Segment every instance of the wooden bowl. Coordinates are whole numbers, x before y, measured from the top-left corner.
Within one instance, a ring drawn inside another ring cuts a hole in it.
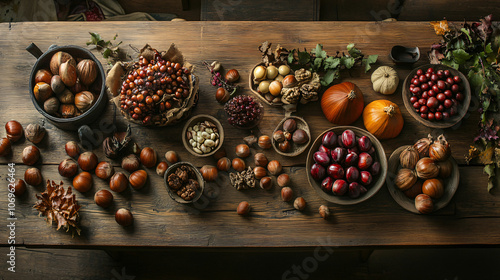
[[[224,131],[222,126],[220,122],[215,118],[209,115],[205,115],[201,114],[203,115],[198,115],[193,117],[187,121],[182,131],[182,139],[185,149],[195,156],[200,157],[208,157],[214,154],[222,146],[224,139]],[[199,154],[193,150],[193,148],[190,144],[187,138],[187,134],[188,128],[194,126],[197,122],[209,121],[216,125],[219,135],[219,144],[209,153],[203,154]]]
[[[387,186],[392,197],[400,206],[409,211],[416,214],[421,214],[415,207],[414,199],[412,199],[406,196],[403,191],[399,190],[393,181],[397,173],[401,167],[400,166],[399,157],[402,151],[410,146],[408,145],[397,148],[391,155],[388,162],[388,171]],[[458,165],[454,158],[450,156],[450,159],[453,165],[453,169],[450,177],[443,181],[445,188],[444,193],[442,197],[438,199],[433,199],[434,205],[434,212],[448,205],[455,193],[459,184],[459,172]]]
[[[324,199],[330,202],[343,205],[351,205],[363,202],[376,194],[381,188],[385,181],[387,173],[387,159],[383,147],[376,137],[367,131],[354,126],[337,126],[325,131],[319,136],[316,138],[309,151],[306,162],[306,169],[308,181],[315,191]],[[341,196],[336,196],[325,193],[321,188],[321,182],[314,180],[310,174],[311,167],[314,164],[313,155],[318,149],[321,144],[323,135],[327,132],[332,131],[338,135],[340,135],[345,129],[351,129],[358,137],[367,136],[371,141],[376,151],[376,155],[373,160],[380,162],[381,168],[380,173],[375,180],[374,180],[366,193],[357,198],[351,198],[347,195]]]
[[[470,104],[471,98],[471,92],[469,83],[466,76],[465,76],[459,71],[447,66],[438,64],[428,64],[414,69],[410,73],[406,78],[403,84],[402,97],[404,104],[410,115],[414,117],[417,121],[428,127],[435,128],[440,128],[442,129],[451,127],[458,123],[464,117],[468,110]],[[415,110],[410,100],[412,93],[408,90],[412,79],[416,74],[419,69],[425,71],[429,68],[433,68],[435,71],[440,70],[449,70],[453,76],[458,76],[462,79],[462,84],[460,90],[464,95],[465,98],[463,102],[459,104],[458,109],[458,113],[447,120],[435,121],[431,121],[421,118],[419,113],[415,112]]]
[[[294,116],[289,116],[291,117],[287,117],[283,118],[273,132],[273,136],[277,130],[282,130],[283,124],[287,119],[293,119],[295,120],[297,125],[297,129],[301,129],[305,131],[308,136],[308,140],[305,144],[301,144],[301,145],[293,143],[292,145],[292,149],[288,152],[283,152],[279,150],[278,145],[279,143],[275,141],[273,137],[271,137],[272,139],[273,147],[278,154],[285,156],[292,157],[297,156],[304,152],[307,148],[309,145],[311,141],[311,136],[309,127],[306,121],[302,118]]]
[[[202,176],[202,175],[198,169],[190,163],[186,162],[179,162],[170,166],[165,173],[164,178],[164,183],[170,197],[175,201],[179,203],[186,204],[193,203],[199,199],[202,195],[204,190],[205,184],[205,182]],[[174,172],[179,167],[184,165],[188,166],[192,169],[193,169],[196,175],[197,180],[200,186],[200,189],[196,191],[196,196],[191,200],[185,200],[179,196],[169,187],[167,182],[168,178],[168,176]]]
[[[252,92],[263,102],[268,105],[276,107],[280,107],[284,105],[281,101],[276,103],[270,102],[256,90],[256,86],[253,84],[254,74],[253,76],[254,69],[258,66],[264,66],[264,63],[260,63],[256,65],[255,65],[250,72],[249,77],[249,87]]]

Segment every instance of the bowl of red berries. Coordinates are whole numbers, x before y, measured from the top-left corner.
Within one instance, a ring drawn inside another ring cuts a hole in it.
[[[469,83],[467,79],[460,71],[444,65],[425,65],[415,69],[408,75],[403,84],[402,97],[406,108],[413,117],[418,121],[428,127],[437,128],[448,128],[454,126],[464,117],[468,110],[471,99],[471,92]]]
[[[264,113],[264,108],[261,103],[254,99],[253,97],[244,95],[239,95],[231,99],[224,105],[224,109],[226,113],[228,122],[233,126],[237,128],[244,129],[251,129],[255,127],[259,124],[263,117]]]
[[[338,126],[325,131],[315,140],[309,152],[306,162],[307,177],[310,184],[321,197],[330,202],[343,205],[350,205],[359,203],[368,199],[377,193],[384,184],[387,172],[387,159],[383,148],[380,142],[370,133],[365,130],[356,127],[348,126]]]

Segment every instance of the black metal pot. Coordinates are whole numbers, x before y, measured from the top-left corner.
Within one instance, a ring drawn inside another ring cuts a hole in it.
[[[60,46],[52,45],[44,54],[33,42],[25,49],[38,59],[32,69],[29,82],[30,97],[35,107],[39,112],[41,114],[53,124],[59,128],[66,130],[78,130],[79,127],[83,125],[87,125],[97,120],[105,110],[107,99],[105,83],[105,75],[104,70],[101,64],[90,51],[78,46],[69,45],[65,46]],[[39,69],[48,68],[52,57],[52,56],[59,51],[64,51],[76,58],[92,59],[97,64],[99,73],[92,87],[95,93],[99,92],[98,98],[95,104],[87,111],[81,115],[71,118],[61,118],[51,115],[44,111],[43,104],[37,101],[34,95],[35,77],[36,73]]]

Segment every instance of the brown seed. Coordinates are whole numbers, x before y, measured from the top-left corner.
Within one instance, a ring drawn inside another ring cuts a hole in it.
[[[246,215],[250,212],[251,208],[250,204],[246,201],[241,201],[243,202],[240,202],[237,208],[237,213],[240,215]]]
[[[263,177],[260,181],[260,187],[265,190],[267,190],[271,189],[272,185],[272,179],[269,177]]]
[[[294,202],[294,208],[300,211],[302,211],[304,210],[306,206],[306,202],[304,198],[302,197],[297,197]]]
[[[282,174],[278,176],[277,180],[278,186],[283,187],[288,186],[290,183],[290,179],[288,174]]]
[[[293,196],[293,192],[291,188],[289,187],[285,187],[281,189],[281,196],[283,201],[287,202],[292,200]]]
[[[328,219],[330,215],[330,211],[328,207],[324,205],[321,205],[319,208],[319,213],[322,218],[326,220],[327,219]]]

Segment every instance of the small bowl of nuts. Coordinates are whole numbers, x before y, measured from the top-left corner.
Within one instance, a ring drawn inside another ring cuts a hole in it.
[[[188,120],[183,129],[182,138],[185,148],[192,154],[199,157],[207,157],[213,155],[222,146],[224,138],[224,132],[221,123],[213,117],[209,115],[197,115]]]
[[[171,198],[176,202],[185,204],[197,201],[201,196],[203,192],[205,183],[201,174],[195,166],[187,162],[179,162],[170,166],[165,173],[164,178],[166,188]]]
[[[272,139],[273,144],[273,148],[281,155],[286,156],[296,156],[304,152],[307,148],[311,142],[310,131],[309,127],[306,121],[299,117],[291,116],[289,117],[285,117],[278,125],[274,131]]]

